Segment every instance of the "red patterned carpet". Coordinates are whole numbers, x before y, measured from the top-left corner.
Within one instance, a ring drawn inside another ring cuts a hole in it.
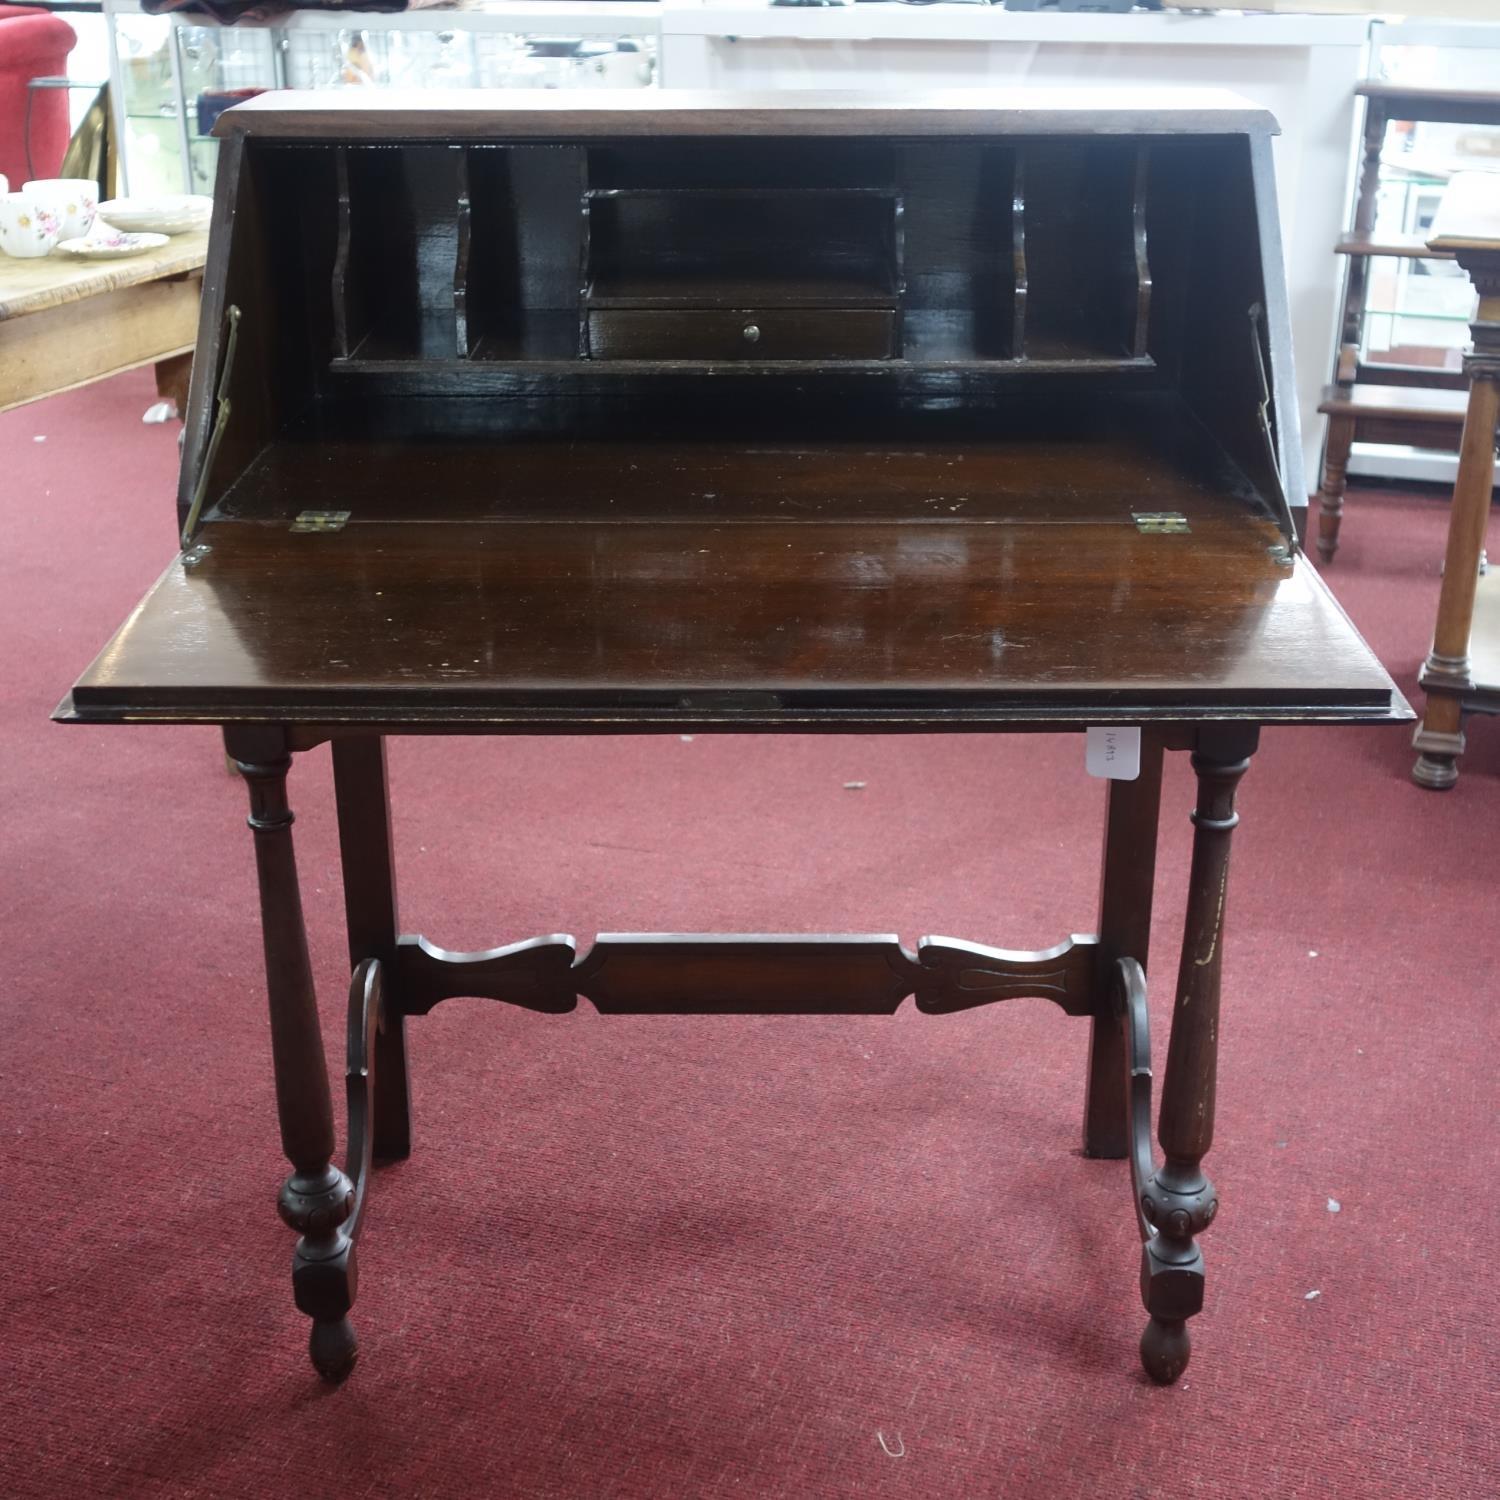
[[[4,1028],[5,1236],[0,1491],[9,1496],[670,1496],[1478,1496],[1499,1493],[1495,1072],[1500,1029],[1500,723],[1476,724],[1459,787],[1443,796],[1410,785],[1407,730],[1273,730],[1243,787],[1231,915],[1215,1176],[1225,1209],[1204,1242],[1211,1276],[1191,1369],[1176,1389],[1154,1389],[1137,1370],[1136,1251],[1125,1165],[1082,1160],[1077,1145],[1086,1027],[1033,1000],[944,1020],[701,1020],[542,1018],[460,1000],[413,1024],[417,1152],[377,1177],[362,1255],[360,1369],[341,1391],[317,1385],[287,1283],[292,1238],[276,1218],[277,1148],[244,797],[206,730],[55,728],[46,714],[172,552],[175,430],[141,426],[150,380],[140,375],[0,417]],[[562,929],[898,930],[1037,947],[1092,924],[1101,793],[1070,738],[669,738],[397,742],[392,758],[407,927],[459,948]],[[1408,689],[1429,634],[1446,509],[1419,495],[1357,494],[1334,580],[1356,620]],[[341,1037],[344,984],[327,750],[302,762],[292,792],[327,1035]],[[1155,972],[1170,975],[1186,864],[1190,778],[1173,757]],[[1153,993],[1158,1061],[1164,1056],[1166,985]]]

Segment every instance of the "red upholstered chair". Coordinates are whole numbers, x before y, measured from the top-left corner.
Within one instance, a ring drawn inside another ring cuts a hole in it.
[[[60,89],[32,90],[30,121],[30,166],[27,151],[27,86],[32,78],[65,75],[67,57],[77,41],[72,27],[52,13],[33,7],[0,4],[0,173],[9,179],[11,191],[17,191],[27,179],[55,176],[61,165],[70,135],[67,91]]]

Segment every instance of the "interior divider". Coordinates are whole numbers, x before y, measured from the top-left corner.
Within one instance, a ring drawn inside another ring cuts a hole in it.
[[[351,356],[366,332],[361,301],[351,271],[352,216],[350,180],[349,147],[340,146],[335,149],[336,206],[336,240],[331,282],[331,296],[334,350],[336,357],[346,359]]]
[[[1143,143],[1136,150],[1132,198],[1132,218],[1136,287],[1134,327],[1130,347],[1131,356],[1142,357],[1148,352],[1152,286],[1146,218],[1147,191],[1149,179],[1149,147]]]
[[[1025,357],[1028,281],[1026,235],[1025,172],[1023,152],[1018,148],[1012,155],[1012,178],[1011,213],[1013,285],[1011,341],[1010,346],[1012,359],[1019,360]]]
[[[591,353],[587,302],[592,246],[592,168],[594,153],[592,149],[585,149],[580,155],[578,178],[579,208],[579,237],[576,287],[577,353],[582,358],[589,358]]]
[[[462,148],[457,148],[457,188],[456,209],[457,231],[453,280],[453,306],[454,310],[456,354],[459,359],[469,359],[475,351],[478,340],[470,318],[469,285],[472,226],[469,164],[469,152]]]

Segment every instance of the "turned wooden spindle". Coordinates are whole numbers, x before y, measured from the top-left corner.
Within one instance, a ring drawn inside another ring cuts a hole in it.
[[[1316,546],[1323,563],[1331,562],[1337,549],[1347,487],[1347,468],[1355,435],[1355,422],[1352,417],[1330,416],[1328,426],[1322,484],[1317,496],[1319,504]]]
[[[1464,238],[1448,233],[1435,233],[1431,247],[1450,249],[1474,282],[1480,298],[1471,348],[1463,363],[1470,387],[1453,496],[1437,619],[1431,648],[1419,678],[1427,698],[1423,719],[1412,742],[1420,753],[1411,773],[1414,782],[1433,791],[1451,788],[1458,779],[1457,761],[1466,746],[1463,731],[1464,698],[1473,686],[1469,652],[1477,588],[1494,483],[1496,430],[1500,420],[1500,213],[1482,229],[1487,238]]]
[[[293,1296],[299,1309],[313,1319],[309,1348],[313,1363],[326,1380],[339,1381],[353,1368],[358,1346],[348,1317],[357,1285],[354,1249],[344,1227],[355,1204],[351,1180],[332,1161],[335,1145],[331,1095],[308,950],[291,828],[295,819],[287,800],[286,778],[292,761],[284,749],[267,755],[264,736],[226,734],[226,747],[248,787],[259,887],[274,1075],[281,1140],[294,1172],[284,1181],[277,1204],[282,1217],[300,1235],[293,1261]]]
[[[1142,1297],[1151,1319],[1141,1341],[1141,1357],[1148,1374],[1161,1384],[1175,1381],[1187,1366],[1191,1347],[1185,1322],[1203,1308],[1204,1261],[1194,1237],[1210,1225],[1218,1210],[1218,1196],[1200,1166],[1213,1140],[1222,959],[1231,834],[1239,820],[1234,807],[1236,790],[1254,747],[1253,732],[1236,747],[1230,734],[1211,747],[1202,743],[1192,759],[1198,785],[1191,867],[1182,949],[1158,1126],[1158,1139],[1166,1158],[1143,1192],[1141,1210],[1156,1232],[1142,1247]]]

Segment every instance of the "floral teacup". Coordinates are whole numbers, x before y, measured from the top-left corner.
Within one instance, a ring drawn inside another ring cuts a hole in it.
[[[97,185],[90,179],[57,178],[27,181],[22,191],[33,196],[38,205],[49,211],[60,220],[60,238],[72,238],[86,235],[94,222],[98,201]]]
[[[61,223],[57,215],[29,193],[8,193],[0,197],[0,249],[9,255],[24,258],[47,256],[60,237]]]

